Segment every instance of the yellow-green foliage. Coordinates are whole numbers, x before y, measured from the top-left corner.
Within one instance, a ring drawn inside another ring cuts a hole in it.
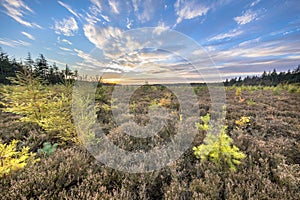
[[[235,123],[237,126],[237,128],[243,128],[247,126],[250,122],[250,117],[242,116],[240,119],[235,121]]]
[[[29,147],[23,147],[21,151],[16,151],[16,146],[18,142],[17,140],[13,140],[10,144],[4,144],[0,143],[0,156],[1,160],[0,165],[0,178],[9,174],[14,171],[21,169],[25,167],[27,163],[33,163],[39,160],[34,158],[35,154],[36,153],[29,152]]]
[[[202,119],[203,124],[201,124],[197,122],[196,121],[196,125],[195,123],[197,129],[201,131],[208,131],[210,128],[209,124],[210,116],[208,113],[207,115],[203,116],[200,117],[201,121]]]
[[[236,98],[241,97],[242,92],[242,88],[241,87],[237,87],[239,88],[236,88],[235,95]]]
[[[150,103],[149,108],[157,108],[159,106],[157,102],[158,100],[157,99],[153,99]]]
[[[280,91],[288,91],[290,93],[300,93],[300,85],[298,84],[280,84],[276,86],[265,86],[264,85],[263,90],[270,90],[274,93],[272,94],[279,95],[280,93]]]
[[[247,105],[252,106],[256,105],[256,104],[255,100],[251,99],[247,100]]]
[[[57,132],[59,138],[66,140],[76,140],[75,135],[75,129],[72,123],[71,102],[72,87],[66,85],[52,86],[44,86],[39,79],[33,78],[30,73],[25,72],[23,73],[18,73],[16,78],[10,80],[17,85],[9,86],[4,86],[2,90],[3,90],[4,101],[1,103],[5,106],[4,111],[18,114],[22,116],[21,121],[32,122],[36,123],[47,131]]]
[[[212,128],[207,122],[203,122],[205,126],[200,126],[200,130],[209,130],[204,140],[204,144],[202,144],[196,147],[193,147],[194,153],[195,156],[203,161],[210,161],[214,163],[221,169],[225,171],[230,170],[237,171],[236,165],[240,164],[242,159],[243,159],[247,156],[242,152],[236,146],[232,145],[232,140],[226,133],[227,126],[222,126],[221,133],[217,134],[211,132]],[[203,118],[206,121],[211,119],[208,114]]]

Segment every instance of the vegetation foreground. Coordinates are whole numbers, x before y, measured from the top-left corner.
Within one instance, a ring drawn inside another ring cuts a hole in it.
[[[209,93],[205,86],[193,86],[198,99],[197,103],[201,114],[191,126],[195,126],[198,132],[190,148],[173,164],[153,172],[138,174],[125,173],[107,167],[99,162],[85,149],[77,138],[72,120],[71,105],[72,84],[56,85],[45,85],[29,74],[20,73],[11,81],[17,85],[1,85],[0,137],[1,141],[0,192],[1,199],[300,199],[299,187],[300,183],[300,90],[298,85],[256,86],[232,86],[226,88],[226,119],[221,133],[212,137],[210,115],[211,109]],[[147,117],[148,108],[163,107],[170,109],[173,117],[160,132],[157,137],[139,139],[125,135],[122,127],[117,126],[112,116],[112,104],[114,100],[110,97],[114,86],[99,84],[95,95],[97,119],[105,131],[106,136],[118,146],[129,151],[149,150],[157,145],[165,145],[176,133],[176,122],[182,118],[177,114],[180,106],[178,101],[171,91],[162,86],[144,85],[134,92],[129,107],[136,123],[144,125],[150,121]]]

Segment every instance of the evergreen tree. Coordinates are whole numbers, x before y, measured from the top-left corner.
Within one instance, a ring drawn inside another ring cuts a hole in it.
[[[30,52],[29,51],[27,57],[25,61],[25,65],[27,70],[32,73],[33,71],[33,69],[34,61],[32,60]]]
[[[35,72],[34,72],[36,76],[44,79],[47,79],[47,76],[49,68],[47,62],[47,61],[44,56],[43,54],[40,54],[39,58],[36,59],[36,65]]]

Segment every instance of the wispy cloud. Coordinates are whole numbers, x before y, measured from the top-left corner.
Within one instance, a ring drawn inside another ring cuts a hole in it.
[[[278,66],[282,68],[286,66],[291,67],[294,63],[298,63],[300,54],[295,52],[300,52],[300,47],[293,46],[295,43],[299,43],[299,39],[292,35],[282,38],[275,38],[272,40],[263,40],[261,37],[246,41],[239,44],[231,48],[220,51],[217,50],[213,52],[210,52],[210,56],[217,65],[220,65],[220,70],[235,73],[239,73],[245,76],[247,71],[252,73],[256,72],[260,73],[264,70],[271,70],[275,67]]]
[[[240,43],[238,46],[243,47],[243,46],[247,46],[251,44],[259,42],[261,39],[259,36],[258,38],[257,38],[250,40],[245,41]]]
[[[101,1],[99,0],[91,0],[91,3],[96,6],[97,10],[100,12],[102,9]]]
[[[92,57],[90,54],[86,53],[83,51],[75,48],[74,51],[78,54],[76,55],[84,60],[88,60],[92,62],[97,63],[97,61],[93,58]]]
[[[131,29],[132,23],[132,19],[131,21],[128,17],[126,20],[126,27],[129,29]]]
[[[54,27],[55,33],[60,34],[62,34],[66,36],[73,36],[76,31],[78,30],[78,26],[76,20],[72,17],[68,17],[70,18],[66,18],[61,21],[55,21],[55,25]]]
[[[62,39],[62,43],[63,42],[67,44],[72,45],[72,41],[71,43],[70,41],[66,39]]]
[[[139,11],[138,10],[138,3],[140,3],[140,0],[132,0],[132,4],[135,12]]]
[[[171,28],[164,23],[165,22],[160,21],[157,26],[154,30],[154,34],[155,32],[158,36],[159,35],[163,32]]]
[[[206,15],[210,8],[197,2],[198,1],[185,1],[177,0],[175,4],[174,5],[175,11],[178,17],[176,21],[177,24],[179,24],[182,20],[187,19],[193,19],[193,18],[201,16]]]
[[[6,10],[5,13],[19,23],[25,26],[33,28],[40,28],[42,27],[33,22],[30,22],[23,19],[25,14],[29,13],[27,12],[34,13],[34,11],[21,0],[3,0],[3,6]]]
[[[207,40],[210,41],[214,41],[218,40],[229,39],[240,35],[244,32],[241,30],[236,29],[232,30],[226,33],[222,33],[215,36]]]
[[[98,0],[91,0],[92,5],[88,7],[88,12],[85,12],[86,18],[85,16],[85,20],[89,23],[87,24],[95,24],[99,22],[102,22],[104,24],[108,22],[110,22],[110,18],[107,15],[103,14],[102,5],[100,1]],[[105,8],[107,8],[106,6]]]
[[[89,24],[94,24],[100,21],[101,21],[97,16],[89,14],[90,13],[86,13],[86,18],[85,19],[88,23]]]
[[[145,23],[149,21],[155,16],[156,10],[160,8],[164,5],[162,1],[150,0],[132,0],[132,5],[134,12],[135,15],[138,21],[142,23]]]
[[[60,67],[65,67],[66,63],[64,63],[58,60],[49,58],[47,60],[52,63],[58,64]]]
[[[72,45],[72,42],[66,39],[61,39],[59,35],[57,38],[57,42],[61,44],[62,43],[70,45]]]
[[[32,40],[35,40],[35,37],[30,34],[26,32],[21,32],[21,34],[22,34],[28,38]]]
[[[58,48],[64,51],[69,51],[70,52],[74,50],[71,49],[63,47],[60,47]]]
[[[261,0],[256,0],[252,2],[250,6],[251,7],[252,7],[259,3]]]
[[[0,38],[0,44],[3,45],[11,47],[27,46],[31,45],[30,44],[30,43],[20,40],[13,40],[5,38]]]
[[[254,12],[250,10],[247,10],[243,15],[235,17],[234,19],[239,25],[243,25],[251,22],[257,19],[257,13]]]
[[[117,14],[119,14],[118,5],[116,1],[114,0],[108,0],[109,5],[114,13]]]
[[[59,4],[65,8],[71,13],[79,19],[80,19],[79,15],[71,8],[72,7],[60,1],[58,1]]]
[[[100,15],[105,21],[110,22],[110,20],[108,16],[102,14]]]

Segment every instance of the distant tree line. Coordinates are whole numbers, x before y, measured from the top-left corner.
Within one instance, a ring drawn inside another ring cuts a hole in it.
[[[32,73],[33,77],[37,77],[43,80],[49,84],[57,84],[65,82],[65,80],[73,80],[79,75],[77,70],[72,71],[67,64],[65,70],[61,70],[57,67],[55,62],[53,65],[49,65],[46,59],[43,54],[40,54],[39,57],[33,60],[29,52],[24,62],[25,63],[19,62],[19,63],[14,59],[10,59],[6,53],[0,48],[0,84],[11,84],[9,77],[16,77],[16,72],[21,72],[25,70],[30,73]]]
[[[287,84],[300,83],[300,64],[296,69],[292,71],[288,70],[287,72],[283,72],[277,73],[275,69],[271,72],[268,72],[268,74],[265,70],[261,76],[248,76],[244,78],[238,77],[240,78],[235,78],[228,80],[227,78],[223,85],[227,86],[231,86],[236,85],[234,86],[249,85],[256,85],[271,86],[275,86],[279,84]]]

